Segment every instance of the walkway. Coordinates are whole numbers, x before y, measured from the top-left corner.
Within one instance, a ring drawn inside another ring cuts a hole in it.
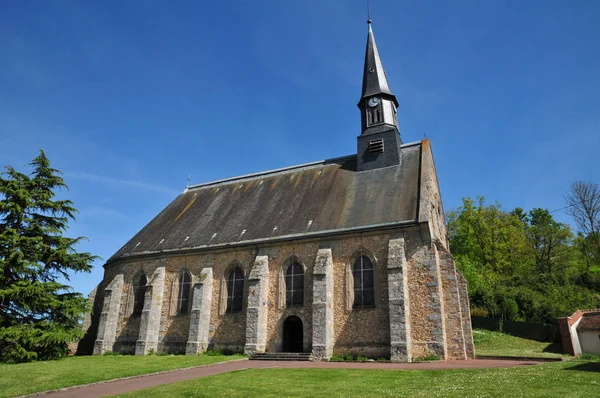
[[[330,362],[257,361],[244,360],[227,362],[211,365],[151,374],[81,386],[72,387],[44,394],[44,397],[53,398],[71,398],[82,397],[91,398],[118,394],[196,378],[210,376],[237,370],[250,369],[283,368],[361,369],[416,370],[470,369],[475,368],[501,368],[537,364],[541,362],[532,361],[498,360],[477,359],[465,361],[452,360],[441,362],[402,363],[380,363],[376,362],[358,363]]]

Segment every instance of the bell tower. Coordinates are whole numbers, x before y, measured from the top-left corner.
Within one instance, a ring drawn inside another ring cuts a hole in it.
[[[358,147],[357,170],[360,171],[396,165],[400,164],[400,146],[402,142],[400,136],[396,110],[399,105],[395,96],[390,90],[387,79],[375,41],[370,18],[368,24],[368,33],[363,76],[362,93],[358,106],[361,112],[361,134],[358,138]]]

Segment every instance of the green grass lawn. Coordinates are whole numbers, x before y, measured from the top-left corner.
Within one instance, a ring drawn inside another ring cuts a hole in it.
[[[295,370],[243,371],[151,390],[158,395],[167,388],[169,394],[184,395],[198,391],[203,395],[248,396],[264,394],[281,395],[369,395],[412,394],[419,397],[418,391],[431,381],[441,396],[446,396],[454,391],[459,395],[470,395],[474,393],[467,384],[474,382],[488,396],[492,395],[492,386],[505,381],[495,380],[511,373],[523,379],[517,382],[527,384],[530,380],[536,380],[532,386],[532,394],[549,382],[558,393],[564,393],[561,380],[578,377],[591,388],[600,388],[600,385],[588,382],[589,377],[600,382],[599,364],[590,364],[588,370],[584,370],[582,363],[568,363],[513,369],[495,370],[409,371],[357,371],[335,370]],[[104,356],[100,357],[72,357],[59,360],[12,365],[0,364],[0,398],[149,373],[208,364],[241,358],[237,356]],[[473,331],[476,355],[559,357],[564,355],[554,352],[550,344],[520,338],[497,332],[477,329]],[[232,381],[239,376],[244,384],[244,389],[238,389],[240,384]],[[301,387],[307,384],[311,386],[306,393]],[[541,381],[545,375],[554,380]],[[579,367],[582,371],[566,371]],[[346,386],[345,380],[353,380]]]
[[[433,371],[413,370],[352,370],[330,369],[278,369],[244,370],[157,387],[122,395],[126,397],[162,397],[166,396],[225,397],[332,396],[357,396],[366,397],[395,396],[418,397],[556,397],[600,397],[600,363],[576,362],[556,362],[545,364],[502,369],[480,369]]]
[[[37,392],[106,380],[180,368],[211,364],[224,361],[243,358],[242,356],[179,356],[100,356],[96,357],[88,356],[70,357],[53,361],[44,361],[20,364],[0,364],[0,397],[7,397]]]
[[[498,332],[494,332],[481,329],[473,329],[473,336],[475,347],[475,352],[477,356],[486,355],[500,356],[543,357],[547,358],[568,357],[570,356],[561,352],[562,347],[556,343],[540,342],[521,338]]]

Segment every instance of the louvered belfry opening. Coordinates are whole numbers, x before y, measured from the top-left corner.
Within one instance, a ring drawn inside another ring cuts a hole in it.
[[[385,152],[384,151],[384,142],[382,138],[379,139],[370,141],[369,144],[369,153],[372,155]]]

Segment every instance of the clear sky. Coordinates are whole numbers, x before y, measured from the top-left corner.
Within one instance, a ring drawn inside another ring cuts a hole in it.
[[[367,32],[365,0],[93,1],[2,1],[0,5],[0,165],[12,165],[19,170],[43,148],[55,167],[62,170],[70,191],[66,194],[81,211],[69,234],[90,237],[81,248],[107,259],[183,190],[190,174],[192,184],[356,153],[356,137],[360,132],[359,100]],[[600,0],[555,1],[395,1],[373,0],[371,8],[374,32],[391,88],[400,102],[399,118],[403,142],[431,138],[445,209],[458,208],[462,197],[482,195],[508,209],[540,207],[552,210],[564,207],[563,195],[575,178],[600,182],[598,163],[600,144]],[[86,295],[103,277],[102,261],[90,275],[74,275],[70,283]],[[571,222],[565,212],[556,212],[558,220]]]

